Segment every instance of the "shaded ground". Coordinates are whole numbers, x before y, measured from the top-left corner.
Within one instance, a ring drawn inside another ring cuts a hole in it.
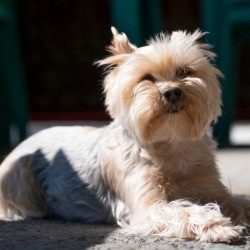
[[[236,244],[231,245],[227,244],[215,244],[201,243],[184,240],[170,239],[162,237],[153,236],[147,237],[142,237],[138,235],[126,235],[120,231],[117,227],[105,225],[86,225],[79,223],[75,223],[58,220],[26,220],[28,221],[14,222],[0,222],[0,249],[7,250],[37,250],[44,249],[48,250],[61,249],[109,249],[159,249],[211,249],[215,250],[224,249],[250,249],[250,236],[245,236]]]

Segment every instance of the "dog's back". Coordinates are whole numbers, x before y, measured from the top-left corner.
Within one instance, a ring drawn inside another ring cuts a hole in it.
[[[104,184],[100,172],[100,168],[98,165],[98,147],[97,143],[102,135],[104,129],[97,129],[89,127],[55,127],[43,131],[33,136],[18,146],[5,160],[0,167],[0,197],[1,219],[12,220],[28,217],[37,218],[49,216],[58,216],[65,219],[76,220],[81,220],[87,222],[103,222],[112,220],[110,209],[101,202],[98,196],[101,196]]]

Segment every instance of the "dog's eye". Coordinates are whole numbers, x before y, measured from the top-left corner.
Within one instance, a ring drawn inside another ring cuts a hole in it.
[[[156,80],[152,75],[148,74],[144,76],[143,76],[140,81],[149,81],[153,83],[157,82],[156,81]]]
[[[192,76],[193,72],[192,70],[186,67],[181,67],[183,68],[178,69],[176,73],[176,75],[177,77],[182,79],[187,77]]]

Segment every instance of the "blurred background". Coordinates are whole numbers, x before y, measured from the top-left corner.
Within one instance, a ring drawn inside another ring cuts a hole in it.
[[[92,64],[96,61],[106,56],[105,46],[109,45],[111,38],[110,26],[114,25],[119,30],[127,33],[132,43],[140,46],[151,36],[163,30],[169,32],[180,29],[191,31],[199,29],[210,32],[204,40],[214,45],[214,50],[218,55],[217,64],[225,75],[225,79],[221,81],[223,92],[223,114],[215,128],[214,135],[219,142],[219,147],[246,146],[250,145],[250,77],[250,0],[97,0],[21,0],[0,0],[0,152],[1,158],[11,148],[29,135],[45,127],[57,124],[66,124],[91,123],[100,124],[107,123],[109,119],[104,110],[101,84],[102,78],[102,71]]]

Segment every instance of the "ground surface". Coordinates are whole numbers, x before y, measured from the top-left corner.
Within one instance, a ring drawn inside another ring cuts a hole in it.
[[[225,249],[229,250],[238,249],[250,249],[250,236],[245,236],[237,243],[232,245],[226,244],[214,244],[202,243],[185,240],[170,239],[162,237],[153,236],[147,237],[141,237],[138,235],[126,235],[115,226],[101,225],[86,225],[79,223],[74,223],[57,220],[27,220],[29,221],[13,222],[0,222],[0,250],[37,250],[44,249],[48,250],[63,249],[67,250],[72,249],[101,249],[140,249],[157,250],[166,249],[170,250],[175,249],[210,249],[214,250]]]

